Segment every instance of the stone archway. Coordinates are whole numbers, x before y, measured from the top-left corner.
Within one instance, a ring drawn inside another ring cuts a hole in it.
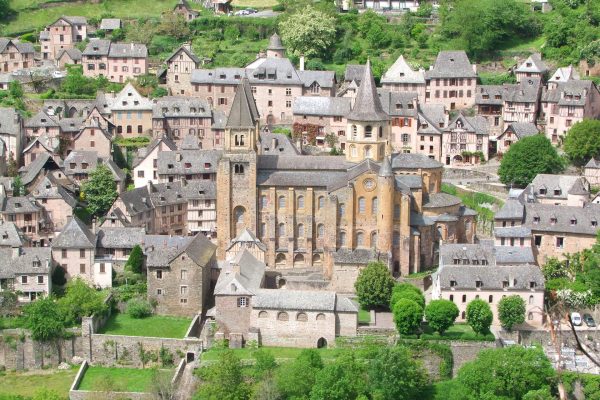
[[[294,256],[293,265],[295,267],[304,266],[305,264],[305,259],[303,254],[297,254]]]
[[[317,340],[317,348],[327,348],[327,344],[328,344],[326,339],[322,337]]]
[[[453,162],[463,162],[463,157],[460,155],[455,155],[453,158]]]

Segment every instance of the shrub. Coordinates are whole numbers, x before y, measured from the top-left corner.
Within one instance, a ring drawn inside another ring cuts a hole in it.
[[[393,307],[397,302],[399,300],[403,298],[413,300],[423,308],[425,307],[425,298],[423,294],[420,289],[408,283],[402,283],[394,285],[390,302],[390,309],[393,309]]]
[[[133,298],[127,302],[127,312],[130,317],[138,319],[147,317],[151,315],[153,311],[151,304],[147,301],[139,298]]]
[[[459,316],[459,312],[458,308],[452,301],[440,299],[441,300],[434,300],[429,303],[425,309],[425,315],[428,322],[429,326],[441,334],[454,324],[455,319]]]
[[[484,334],[488,332],[491,325],[493,319],[493,315],[489,305],[484,301],[480,299],[477,299],[470,302],[467,307],[466,313],[467,321],[473,330],[478,334]]]
[[[419,328],[423,318],[423,309],[419,304],[412,300],[406,299],[400,299],[393,307],[393,318],[399,333],[405,335],[413,333]]]

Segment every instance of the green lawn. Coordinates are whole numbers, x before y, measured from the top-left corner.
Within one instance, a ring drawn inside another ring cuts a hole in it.
[[[296,359],[300,353],[304,349],[300,348],[280,347],[263,347],[263,349],[270,351],[276,359]],[[316,349],[324,360],[336,358],[343,350],[334,348],[325,348],[321,349]],[[214,348],[202,354],[202,361],[216,361],[222,353],[227,350]],[[249,348],[245,348],[233,350],[238,357],[242,360],[250,360],[255,359],[253,355],[256,349]]]
[[[3,329],[10,329],[19,328],[23,327],[23,326],[25,322],[23,318],[21,317],[0,317],[0,330]]]
[[[480,341],[495,341],[495,336],[491,333],[484,335],[476,335],[475,333],[469,325],[465,323],[457,323],[451,327],[441,336],[426,325],[423,328],[424,332],[420,338],[426,340],[457,340]]]
[[[99,391],[104,391],[108,390],[118,392],[149,392],[152,388],[152,384],[156,373],[163,373],[173,375],[173,370],[140,369],[128,368],[88,367],[79,386],[78,390]]]
[[[358,314],[358,320],[359,324],[369,324],[371,320],[370,316],[370,312],[369,310],[365,310],[361,308],[360,307]]]
[[[55,392],[66,399],[70,388],[78,369],[76,366],[69,370],[39,370],[28,372],[7,372],[0,375],[0,397],[7,396],[21,396],[32,397],[43,388]]]
[[[156,315],[141,319],[135,319],[126,314],[114,313],[109,319],[103,328],[99,333],[106,334],[136,336],[175,338],[183,338],[192,320],[191,318],[160,316]]]

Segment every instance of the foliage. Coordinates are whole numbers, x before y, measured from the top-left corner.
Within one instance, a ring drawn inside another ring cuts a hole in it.
[[[106,77],[101,76],[96,78],[86,77],[83,74],[83,70],[81,65],[76,65],[72,66],[67,66],[67,76],[63,79],[59,88],[58,92],[51,97],[58,98],[95,98],[98,91],[120,91],[123,85],[111,83]]]
[[[387,307],[390,301],[391,295],[395,282],[386,265],[378,261],[372,261],[365,268],[361,270],[355,284],[356,291],[360,305],[364,309],[370,309]]]
[[[132,272],[141,274],[144,260],[143,252],[140,245],[135,245],[131,251],[127,263],[125,264],[125,268]]]
[[[96,314],[101,314],[107,311],[108,307],[105,303],[105,294],[89,286],[82,278],[77,278],[68,283],[64,296],[58,300],[58,305],[61,309],[65,323],[68,326],[81,322],[81,319]]]
[[[489,331],[493,318],[493,314],[488,303],[480,299],[475,299],[470,302],[467,306],[466,314],[467,322],[471,327],[477,334],[485,334]]]
[[[439,374],[442,379],[448,379],[452,377],[453,372],[454,358],[452,350],[449,345],[429,341],[419,340],[404,340],[398,344],[408,348],[416,355],[421,354],[426,351],[433,353],[440,357],[441,361],[439,367]]]
[[[253,374],[256,379],[261,379],[268,375],[272,374],[275,369],[277,368],[277,364],[273,355],[270,351],[263,349],[258,349],[254,354],[255,362],[253,370]]]
[[[0,0],[0,20],[3,20],[11,14],[12,10],[11,11],[9,0]]]
[[[154,315],[141,319],[132,318],[127,313],[113,313],[110,317],[105,325],[101,328],[99,333],[113,335],[137,336],[180,339],[184,337],[189,327],[192,320],[191,318]]]
[[[540,348],[529,349],[519,346],[511,346],[506,348],[482,350],[478,355],[477,359],[462,366],[458,373],[456,380],[460,383],[473,398],[481,399],[485,398],[522,399],[529,391],[544,389],[548,387],[555,375],[554,369]]]
[[[5,290],[0,291],[0,316],[4,317],[16,315],[18,310],[17,306],[18,304],[18,296],[16,292]],[[0,325],[0,329],[2,329],[1,324]]]
[[[138,319],[149,317],[153,311],[151,304],[147,301],[143,299],[139,298],[131,298],[127,303],[127,313],[130,317]]]
[[[23,311],[25,322],[25,326],[30,330],[32,338],[43,342],[53,340],[61,337],[64,333],[63,316],[60,310],[56,305],[53,298],[49,297],[42,297],[24,306]]]
[[[390,400],[405,400],[422,398],[428,383],[428,377],[426,372],[422,365],[413,359],[410,351],[405,348],[396,346],[397,347],[386,347],[382,348],[370,365],[368,373],[370,384],[370,392],[373,399]]]
[[[333,363],[327,365],[317,373],[315,382],[310,393],[310,399],[314,400],[329,399],[333,400],[354,399],[364,396],[369,392],[367,386],[367,370],[366,365],[362,362],[357,360],[352,352],[346,352]]]
[[[503,297],[498,304],[498,319],[500,320],[502,327],[510,331],[514,325],[518,325],[524,323],[525,319],[525,301],[518,295],[510,295],[512,296]]]
[[[113,283],[113,293],[117,301],[126,302],[131,299],[135,297],[139,297],[141,295],[146,296],[147,292],[147,283],[143,280],[141,275],[135,275],[134,277],[136,281],[134,282],[130,280],[126,285],[124,282],[118,286]]]
[[[112,172],[104,165],[98,165],[96,169],[90,173],[89,178],[83,185],[82,190],[88,205],[87,209],[95,216],[99,217],[104,215],[109,210],[117,196],[116,184]]]
[[[318,57],[322,56],[331,46],[335,36],[336,26],[335,18],[315,9],[313,6],[307,6],[303,10],[293,14],[279,24],[279,29],[283,41],[291,53],[298,56],[303,55],[309,58]]]
[[[394,285],[390,301],[390,308],[392,310],[397,301],[403,298],[413,300],[422,307],[420,308],[425,308],[425,298],[421,290],[415,286],[408,283],[399,283]]]
[[[564,164],[560,157],[551,143],[544,135],[535,135],[527,137],[521,139],[512,145],[502,158],[498,172],[501,182],[507,185],[513,184],[520,187],[524,187],[530,183],[534,179],[536,175],[544,173],[553,174],[561,172],[564,168]]]
[[[161,23],[158,27],[157,32],[162,35],[172,37],[180,41],[189,38],[191,31],[186,21],[182,15],[173,13],[165,13],[162,17]]]
[[[452,301],[442,299],[438,300],[432,300],[425,308],[425,316],[429,326],[435,330],[441,335],[450,327],[454,324],[455,319],[458,317],[459,313],[458,307]]]
[[[242,370],[242,366],[240,360],[233,351],[227,350],[222,353],[217,363],[209,368],[204,368],[200,369],[201,376],[205,382],[200,388],[194,397],[194,400],[241,400],[249,398],[250,391],[248,386],[243,379]]]
[[[578,166],[583,166],[592,158],[596,158],[600,157],[600,120],[585,119],[571,126],[564,140],[564,150],[571,162]]]
[[[418,330],[423,318],[423,308],[413,300],[402,298],[395,303],[392,309],[394,322],[399,333],[403,335],[407,335],[413,333]]]
[[[316,381],[316,375],[323,367],[323,362],[318,352],[313,349],[308,350],[302,350],[298,357],[293,361],[282,365],[277,372],[276,377],[277,387],[284,398],[307,398]]]
[[[18,196],[24,196],[26,193],[24,185],[23,185],[21,177],[18,174],[13,180],[13,196],[17,197]]]
[[[516,83],[516,79],[514,75],[507,73],[491,73],[479,72],[478,74],[480,81],[481,85],[501,85],[505,83]]]

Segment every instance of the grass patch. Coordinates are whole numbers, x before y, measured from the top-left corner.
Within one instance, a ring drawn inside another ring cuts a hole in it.
[[[7,396],[20,396],[31,397],[35,395],[43,388],[55,392],[66,399],[70,388],[79,367],[74,367],[68,370],[47,370],[28,372],[10,372],[0,375],[0,397]]]
[[[78,390],[99,391],[132,392],[150,392],[152,387],[156,372],[173,374],[171,370],[120,368],[96,367],[95,366],[87,369],[79,386]]]
[[[360,307],[358,314],[358,320],[359,324],[369,324],[371,320],[370,313],[370,311],[369,310],[365,310],[361,308]]]
[[[460,198],[464,205],[476,211],[479,218],[485,221],[490,221],[494,219],[494,211],[491,209],[482,205],[489,204],[498,208],[502,207],[503,203],[502,201],[490,195],[484,193],[467,191],[462,190],[452,184],[442,183],[442,192],[456,196]]]
[[[433,331],[426,323],[423,327],[424,333],[419,337],[423,340],[452,340],[475,341],[494,341],[495,339],[494,335],[490,333],[483,335],[477,335],[468,324],[462,323],[457,323],[448,329],[444,334],[440,336],[439,333]]]
[[[270,350],[276,359],[296,359],[303,349],[302,348],[280,347],[264,347],[261,349]],[[323,360],[334,359],[342,353],[343,349],[329,348],[324,348],[322,349],[317,349]],[[213,348],[202,354],[202,361],[217,361],[220,355],[228,349]],[[245,347],[247,348],[235,349],[233,350],[238,357],[242,360],[254,360],[254,352],[258,349]]]
[[[192,320],[191,318],[175,317],[154,315],[143,319],[135,319],[126,314],[114,313],[109,319],[99,333],[105,334],[135,336],[175,338],[183,338]]]
[[[0,317],[0,330],[3,329],[11,329],[20,328],[24,327],[25,321],[23,317]]]
[[[423,271],[410,274],[405,277],[407,279],[421,279],[425,277],[429,276],[435,272],[436,272],[437,269],[432,269],[434,270],[425,270]]]

